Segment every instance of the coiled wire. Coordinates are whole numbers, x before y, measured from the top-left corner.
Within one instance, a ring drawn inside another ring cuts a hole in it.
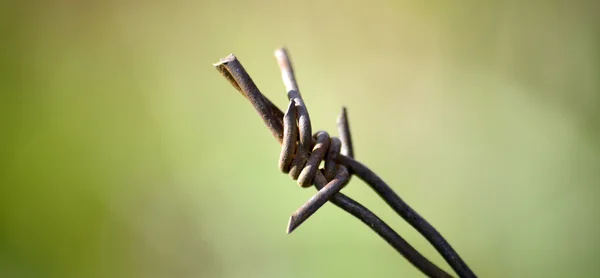
[[[305,188],[312,186],[318,173],[322,174],[327,182],[323,189],[319,190],[312,198],[295,212],[291,217],[288,226],[288,234],[292,231],[314,213],[334,195],[342,189],[350,180],[350,175],[348,169],[344,166],[336,162],[341,150],[342,144],[339,138],[334,137],[330,137],[328,133],[324,131],[320,131],[314,134],[310,141],[310,145],[303,144],[299,138],[299,134],[307,133],[306,129],[310,129],[310,122],[302,128],[298,130],[297,119],[298,111],[306,111],[306,109],[298,109],[295,100],[292,98],[283,119],[283,134],[282,147],[279,162],[279,168],[284,173],[289,173],[290,177],[297,181],[300,186]],[[321,173],[318,168],[324,159],[325,165]],[[306,150],[312,147],[312,152],[310,153]]]

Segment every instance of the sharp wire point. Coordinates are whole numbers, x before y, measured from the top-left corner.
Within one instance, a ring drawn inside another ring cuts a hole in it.
[[[287,234],[291,234],[297,227],[294,216],[290,216],[290,219],[289,219],[286,231]]]

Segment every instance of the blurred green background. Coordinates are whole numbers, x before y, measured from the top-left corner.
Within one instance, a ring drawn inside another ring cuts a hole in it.
[[[0,98],[0,277],[421,277],[420,273],[363,224],[329,204],[291,235],[284,234],[289,215],[315,192],[301,189],[276,167],[280,149],[253,109],[211,66],[222,57],[235,52],[262,91],[281,108],[288,103],[273,54],[275,47],[288,45],[315,130],[323,129],[335,134],[335,120],[342,104],[348,107],[357,158],[374,170],[448,239],[480,277],[595,277],[599,274],[600,90],[600,20],[597,1],[462,1],[438,2],[373,0],[361,2],[333,1],[172,1],[140,3],[136,1],[18,1],[1,3]],[[432,247],[387,207],[368,187],[356,179],[343,191],[372,209],[433,261],[450,270]]]

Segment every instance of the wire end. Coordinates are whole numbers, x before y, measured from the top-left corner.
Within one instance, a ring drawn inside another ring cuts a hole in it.
[[[292,233],[298,226],[300,224],[294,216],[295,215],[292,215],[289,220],[286,232],[288,234]]]

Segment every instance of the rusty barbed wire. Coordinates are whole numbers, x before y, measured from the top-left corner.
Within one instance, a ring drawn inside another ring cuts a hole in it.
[[[344,107],[338,121],[338,130],[341,138],[331,137],[324,131],[316,132],[313,137],[309,114],[298,87],[289,55],[283,47],[275,52],[289,100],[289,104],[285,114],[260,92],[237,58],[232,54],[213,65],[244,97],[249,100],[279,143],[282,145],[279,162],[279,167],[282,172],[287,173],[303,187],[315,186],[318,192],[292,215],[286,231],[290,233],[306,220],[328,201],[356,217],[368,226],[428,277],[451,277],[450,275],[428,260],[378,217],[359,203],[339,192],[349,181],[352,175],[356,175],[370,186],[389,206],[428,240],[460,277],[477,277],[439,232],[409,206],[380,178],[364,165],[353,159],[354,153],[346,111]],[[325,164],[323,169],[317,169],[324,159]]]
[[[276,50],[275,55],[279,65],[290,103],[283,119],[283,141],[279,164],[281,172],[288,173],[302,187],[310,187],[314,182],[321,161],[325,160],[323,172],[319,173],[324,176],[327,183],[322,189],[291,216],[288,225],[287,232],[290,233],[299,226],[330,199],[333,195],[339,192],[349,181],[349,172],[345,166],[339,165],[336,161],[341,149],[341,140],[335,137],[331,138],[327,132],[321,131],[314,134],[313,138],[310,137],[312,128],[309,114],[301,95],[297,84],[289,56],[284,48]]]

